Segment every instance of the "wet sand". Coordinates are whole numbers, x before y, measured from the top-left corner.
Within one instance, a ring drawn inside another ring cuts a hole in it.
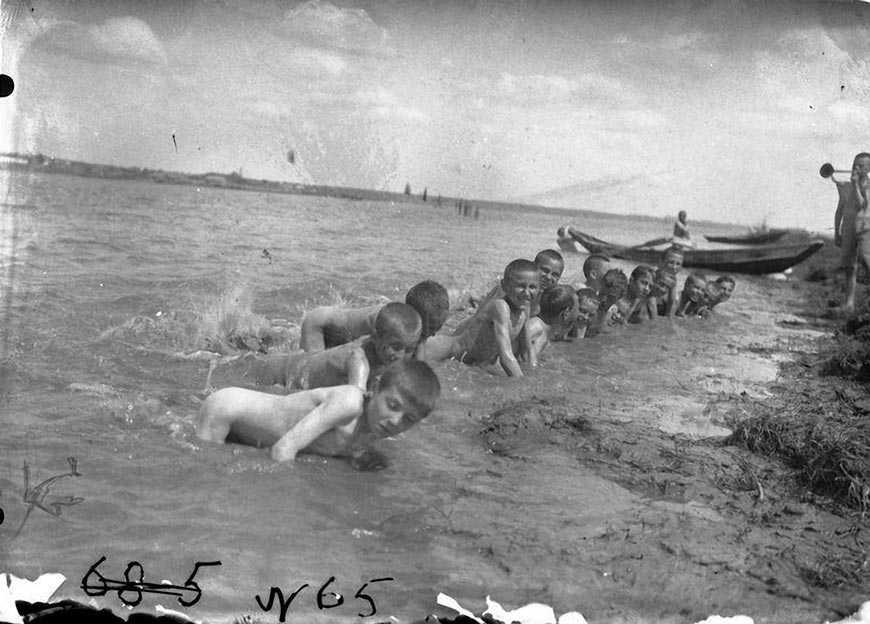
[[[807,372],[803,362],[817,352],[819,339],[834,330],[833,322],[805,314],[810,283],[738,276],[739,306],[726,303],[706,336],[688,340],[680,325],[702,320],[661,320],[661,355],[631,375],[661,377],[664,364],[675,384],[662,384],[663,392],[639,397],[628,390],[632,376],[606,379],[611,391],[598,394],[598,405],[580,406],[557,396],[526,398],[483,417],[479,433],[494,461],[464,492],[441,525],[444,553],[469,552],[468,561],[456,561],[457,587],[481,574],[504,580],[491,586],[492,597],[512,608],[533,600],[580,612],[591,622],[698,622],[713,614],[751,616],[756,623],[820,623],[850,615],[870,594],[870,581],[851,585],[835,577],[837,562],[866,557],[853,517],[835,516],[824,502],[801,487],[781,462],[723,443],[734,420],[751,416],[759,402],[770,400],[799,383],[825,383],[799,378]],[[523,531],[497,516],[506,497],[517,501],[526,520]],[[509,596],[512,579],[522,574],[526,592]],[[535,527],[554,525],[553,514],[563,514],[562,531],[541,531]],[[503,494],[508,474],[511,484],[524,483],[522,490]],[[485,605],[483,598],[463,605],[480,613]],[[547,500],[544,491],[559,492],[555,500]],[[578,603],[577,586],[583,587],[583,602]],[[727,318],[728,329],[714,326]]]

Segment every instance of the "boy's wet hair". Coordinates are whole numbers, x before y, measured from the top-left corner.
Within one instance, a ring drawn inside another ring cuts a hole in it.
[[[575,291],[578,298],[578,303],[582,303],[584,300],[594,303],[595,307],[598,307],[600,305],[600,301],[596,292],[589,288],[582,288]]]
[[[381,338],[394,336],[404,338],[418,336],[422,329],[422,321],[419,313],[411,306],[405,303],[391,302],[382,307],[378,313],[375,321],[374,334]]]
[[[430,280],[425,280],[411,287],[405,297],[405,302],[417,311],[422,321],[421,338],[432,336],[439,330],[446,320],[449,310],[449,297],[446,289],[440,283]]]
[[[583,270],[584,276],[588,279],[590,276],[591,271],[597,268],[600,271],[610,263],[610,257],[604,254],[598,253],[593,253],[586,258],[583,265]]]
[[[534,259],[535,265],[539,264],[542,260],[547,259],[559,262],[564,267],[564,258],[559,252],[552,249],[546,249],[537,253]]]
[[[618,268],[612,268],[607,271],[602,278],[601,283],[602,290],[605,288],[609,289],[620,285],[622,288],[626,288],[628,283],[628,278],[622,270]]]
[[[441,387],[437,376],[430,366],[424,362],[413,359],[404,359],[393,362],[379,375],[378,390],[383,391],[391,387],[395,387],[421,418],[426,416],[433,410],[441,392]]]
[[[655,280],[655,273],[653,269],[644,265],[639,265],[632,271],[631,276],[632,281],[639,279],[644,274],[648,276],[651,280]]]
[[[736,287],[736,283],[734,278],[729,275],[722,275],[715,280],[715,283],[720,285],[724,283],[731,283],[732,287]]]
[[[549,324],[565,311],[573,308],[577,296],[573,288],[564,284],[558,284],[544,290],[540,299],[540,317],[545,323]]]
[[[866,152],[861,152],[854,157],[853,162],[863,158],[870,158],[870,153]]]
[[[685,254],[683,247],[677,245],[673,245],[667,248],[663,251],[661,256],[662,260],[666,259],[670,255],[678,255],[683,258]]]
[[[707,282],[706,276],[701,273],[697,272],[693,272],[687,276],[683,285],[684,291],[690,284],[694,284],[702,289],[705,289]]]
[[[515,259],[506,266],[504,272],[504,278],[506,279],[517,273],[528,272],[538,273],[539,269],[535,263],[526,259]]]

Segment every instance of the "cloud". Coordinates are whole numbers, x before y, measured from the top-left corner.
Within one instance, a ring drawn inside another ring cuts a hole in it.
[[[427,122],[431,119],[424,113],[414,107],[401,103],[393,94],[381,86],[374,89],[359,90],[355,96],[356,102],[367,106],[372,114],[378,118],[423,122]]]
[[[136,17],[118,17],[106,19],[103,23],[86,27],[69,21],[59,23],[37,40],[36,44],[56,53],[72,56],[79,59],[97,63],[161,65],[166,63],[167,57],[164,46],[146,23]]]
[[[495,86],[496,91],[501,95],[514,101],[528,103],[548,103],[553,104],[564,103],[584,105],[623,105],[633,100],[630,91],[621,81],[602,74],[585,73],[569,78],[559,75],[539,75],[517,76],[504,71]]]
[[[517,76],[507,72],[503,72],[496,86],[499,93],[511,97],[515,96],[525,100],[560,100],[566,98],[576,91],[579,85],[576,81],[555,75],[539,75]]]
[[[301,47],[293,50],[290,54],[288,61],[294,67],[306,73],[336,77],[340,76],[346,71],[348,64],[340,55],[330,52],[305,47]]]
[[[374,22],[364,9],[339,8],[329,2],[318,0],[308,0],[285,14],[282,26],[283,33],[301,42],[313,47],[334,49],[364,55],[383,57],[395,57],[395,49],[391,46],[389,34]]]

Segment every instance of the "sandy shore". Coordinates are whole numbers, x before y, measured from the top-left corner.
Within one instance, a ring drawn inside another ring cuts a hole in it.
[[[808,491],[782,462],[726,443],[732,424],[774,404],[800,385],[826,384],[810,366],[821,343],[837,326],[807,306],[808,299],[821,297],[820,285],[797,280],[739,277],[742,305],[725,310],[735,331],[711,333],[701,341],[671,341],[663,352],[683,391],[646,396],[613,393],[611,401],[603,401],[594,417],[558,399],[529,398],[485,417],[480,434],[499,463],[493,464],[494,483],[500,471],[558,474],[560,465],[580,461],[585,480],[582,499],[576,500],[577,518],[558,533],[535,531],[534,514],[547,514],[547,509],[529,509],[528,532],[504,531],[468,540],[479,528],[471,521],[464,527],[461,508],[449,525],[458,539],[485,552],[491,564],[507,578],[535,558],[547,562],[546,571],[529,580],[557,604],[575,604],[590,622],[697,622],[712,614],[751,616],[756,623],[818,623],[842,619],[870,597],[870,572],[862,539],[867,524],[854,514],[834,514],[831,502]],[[577,606],[574,595],[578,582],[593,599]],[[469,497],[484,497],[491,487],[483,482]],[[845,569],[866,571],[864,576],[843,574]],[[574,484],[565,484],[569,499]],[[619,605],[632,604],[632,612]]]

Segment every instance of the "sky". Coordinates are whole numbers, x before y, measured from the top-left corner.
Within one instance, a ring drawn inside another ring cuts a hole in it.
[[[2,0],[0,70],[15,79],[16,92],[0,101],[0,151],[40,153],[68,159],[196,173],[241,171],[246,177],[402,191],[408,183],[416,193],[541,204],[548,206],[667,217],[686,209],[689,219],[802,228],[832,234],[837,190],[817,173],[824,161],[849,170],[854,154],[870,149],[870,2],[767,2],[752,0],[625,2],[446,0],[167,1],[109,0]]]

